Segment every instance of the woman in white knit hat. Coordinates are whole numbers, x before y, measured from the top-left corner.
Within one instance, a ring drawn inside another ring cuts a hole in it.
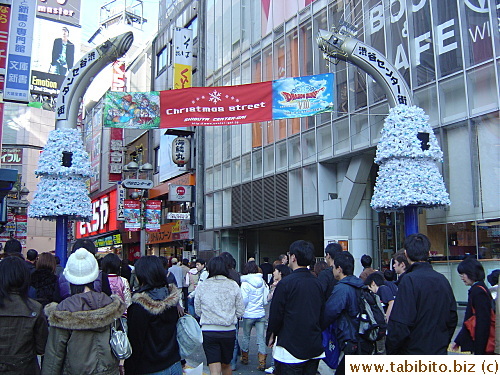
[[[93,291],[93,282],[98,277],[99,271],[97,262],[93,254],[80,247],[69,258],[64,273],[65,278],[70,282],[71,296],[59,304],[52,303],[46,306],[45,312],[48,317],[50,329],[42,369],[42,374],[119,374],[119,362],[112,352],[110,345],[110,327],[113,322],[122,315],[125,309],[125,305],[118,296],[108,296],[104,293]]]

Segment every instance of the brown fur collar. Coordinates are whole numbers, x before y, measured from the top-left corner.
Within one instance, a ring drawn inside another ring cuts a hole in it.
[[[159,315],[163,313],[167,308],[173,307],[177,305],[179,301],[179,297],[178,288],[170,284],[169,289],[169,294],[167,298],[163,300],[154,300],[145,292],[137,293],[132,296],[132,302],[137,303],[143,307],[147,311],[154,315]]]
[[[66,329],[77,330],[86,330],[100,328],[108,326],[116,319],[121,317],[126,308],[126,306],[118,296],[112,295],[111,297],[113,301],[109,304],[101,308],[94,310],[70,312],[71,311],[62,311],[56,310],[58,303],[50,303],[45,308],[45,313],[48,317],[48,321],[50,326]]]

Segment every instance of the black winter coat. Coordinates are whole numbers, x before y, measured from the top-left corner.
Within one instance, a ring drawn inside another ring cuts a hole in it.
[[[318,280],[321,282],[324,295],[325,301],[327,301],[331,295],[334,287],[337,283],[337,281],[334,277],[333,272],[333,267],[331,266],[321,271],[318,276]]]
[[[178,289],[172,285],[167,292],[166,287],[144,291],[139,291],[132,296],[132,303],[127,310],[128,336],[133,350],[131,357],[125,361],[125,371],[127,375],[154,373],[166,369],[181,360],[179,352],[179,348],[176,337],[177,333],[176,325],[179,317],[177,307],[179,299]]]
[[[471,286],[468,293],[468,302],[464,318],[464,322],[472,316],[472,307],[474,307],[476,318],[475,340],[473,341],[467,328],[463,325],[461,330],[454,341],[460,346],[462,351],[471,351],[477,355],[484,355],[489,335],[490,321],[490,315],[492,307],[492,298],[490,293],[484,282],[480,281]]]
[[[40,303],[45,307],[48,303],[55,302],[60,302],[61,300],[59,289],[58,277],[49,270],[45,269],[37,269],[32,273],[31,278],[31,285],[29,293],[29,297],[34,299]]]
[[[277,345],[283,347],[296,358],[307,360],[318,356],[325,351],[322,345],[321,314],[324,307],[324,296],[320,281],[306,268],[299,268],[283,279],[277,284],[271,303],[269,321],[267,332],[267,343],[272,333],[277,339]]]
[[[388,325],[388,332],[386,342],[387,354],[436,355],[447,354],[447,349],[457,324],[457,306],[451,286],[446,277],[435,271],[429,263],[423,262],[417,262],[412,264],[406,272],[398,287],[398,293],[393,306]]]

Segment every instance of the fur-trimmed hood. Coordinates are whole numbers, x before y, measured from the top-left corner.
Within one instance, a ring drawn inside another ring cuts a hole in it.
[[[52,303],[47,305],[44,311],[48,318],[49,325],[53,327],[74,330],[90,330],[108,327],[116,319],[121,317],[126,308],[126,306],[118,296],[114,295],[110,298],[103,293],[89,292],[72,296],[60,304]],[[69,306],[68,302],[77,302],[83,305],[90,301],[95,294],[104,296],[108,298],[102,298],[97,301],[91,301],[98,303],[97,308],[88,310],[83,308],[76,311]],[[66,305],[68,309],[61,309]]]
[[[163,313],[167,308],[173,307],[177,305],[179,301],[179,295],[178,288],[173,285],[169,285],[169,291],[168,296],[164,299],[159,300],[153,299],[148,291],[136,293],[132,296],[132,303],[136,303],[142,306],[146,310],[150,313],[154,315],[159,315]]]

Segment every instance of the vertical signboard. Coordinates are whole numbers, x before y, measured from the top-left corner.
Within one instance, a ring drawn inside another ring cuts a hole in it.
[[[125,220],[124,207],[124,203],[126,195],[126,189],[123,187],[122,182],[118,182],[117,185],[117,216],[116,220],[119,221],[123,221]]]
[[[184,28],[176,28],[174,32],[174,89],[188,88],[192,86],[192,34],[192,30]]]
[[[148,200],[145,207],[146,231],[150,232],[155,231],[160,231],[161,204],[161,200]]]
[[[10,19],[10,6],[5,4],[0,4],[0,74],[5,75],[6,70],[7,54],[8,42]]]
[[[141,228],[141,203],[140,201],[128,199],[124,201],[125,229],[127,231],[139,231]]]
[[[31,67],[31,55],[36,2],[29,0],[13,0],[12,3],[10,28],[9,33],[9,41],[7,61],[7,71],[4,94],[4,100],[8,100],[27,103],[29,102],[29,82]]]

